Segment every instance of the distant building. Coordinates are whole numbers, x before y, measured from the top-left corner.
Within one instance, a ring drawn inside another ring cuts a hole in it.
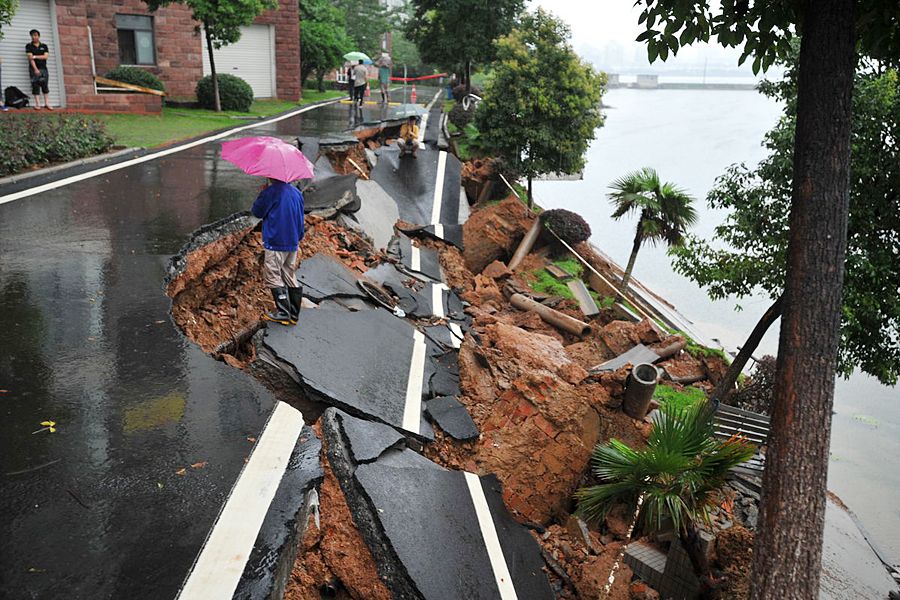
[[[658,88],[659,83],[658,80],[658,75],[652,74],[637,75],[636,87],[640,89],[653,89]]]

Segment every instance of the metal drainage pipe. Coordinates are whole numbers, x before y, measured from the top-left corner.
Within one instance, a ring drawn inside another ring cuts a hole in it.
[[[532,299],[518,293],[514,293],[510,298],[510,302],[515,308],[526,311],[534,311],[545,321],[558,328],[572,334],[583,337],[589,335],[592,331],[591,325],[539,303]]]
[[[641,363],[634,366],[626,382],[623,406],[625,413],[629,416],[636,419],[642,419],[647,415],[652,397],[656,387],[659,374],[658,369],[650,363]]]

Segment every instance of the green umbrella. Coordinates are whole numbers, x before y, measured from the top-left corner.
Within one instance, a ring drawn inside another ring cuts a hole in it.
[[[362,52],[354,51],[343,55],[343,58],[348,61],[354,62],[358,62],[359,60],[363,60],[365,64],[372,64],[372,60],[369,56]]]

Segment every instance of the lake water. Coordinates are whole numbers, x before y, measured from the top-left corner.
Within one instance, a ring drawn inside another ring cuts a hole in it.
[[[700,219],[693,232],[708,238],[723,219],[723,212],[707,209],[704,198],[716,178],[730,164],[744,162],[752,166],[766,155],[760,144],[766,131],[776,123],[782,109],[779,104],[753,91],[651,90],[613,89],[604,97],[606,121],[590,148],[582,182],[535,182],[535,196],[544,208],[567,208],[581,214],[593,228],[592,242],[624,266],[630,253],[636,219],[614,222],[606,195],[610,181],[628,172],[648,165],[657,169],[662,179],[674,182],[696,196]],[[900,470],[896,462],[900,454],[900,389],[886,387],[862,373],[837,382],[828,486],[858,515],[890,562],[900,566]],[[771,301],[765,297],[712,301],[695,283],[673,272],[663,247],[645,246],[639,251],[634,276],[672,302],[709,339],[717,339],[732,352],[743,342]],[[772,327],[755,355],[777,354],[778,324]]]

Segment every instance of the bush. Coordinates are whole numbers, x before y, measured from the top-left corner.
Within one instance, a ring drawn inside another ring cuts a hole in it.
[[[776,365],[776,357],[765,355],[758,361],[750,377],[739,384],[738,390],[726,400],[727,404],[743,409],[763,414],[770,414],[773,401]]]
[[[106,73],[105,78],[117,81],[161,91],[165,91],[165,87],[161,80],[154,74],[146,70],[136,67],[121,66]]]
[[[470,110],[466,111],[461,104],[457,103],[451,110],[448,116],[450,122],[460,130],[464,130],[474,119],[475,112],[474,107],[470,107]]]
[[[466,94],[466,88],[464,84],[456,85],[452,90],[453,99],[458,102],[462,101]],[[470,88],[470,93],[483,97],[485,92],[479,87],[472,84]]]
[[[217,76],[222,110],[249,112],[254,97],[253,90],[247,82],[236,76],[225,74],[221,74]],[[198,83],[196,89],[197,100],[202,108],[215,109],[215,102],[213,90],[213,84],[211,76],[205,76]]]
[[[574,245],[587,240],[591,234],[591,230],[589,226],[582,217],[575,213],[564,209],[551,209],[541,213],[540,218],[542,223],[570,245]]]
[[[57,115],[53,117],[45,115],[32,115],[6,115],[0,119],[0,177],[13,174],[35,165],[72,161],[108,151],[115,141],[106,133],[104,124],[98,120],[76,115]]]

